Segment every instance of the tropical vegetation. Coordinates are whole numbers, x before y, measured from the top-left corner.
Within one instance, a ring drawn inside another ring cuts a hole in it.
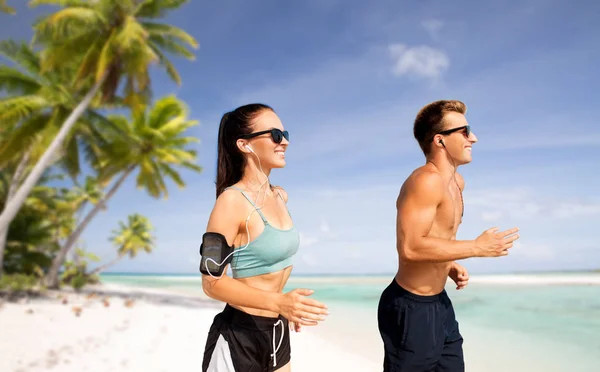
[[[108,237],[116,249],[116,260],[103,264],[101,258],[83,248],[82,234],[100,212],[110,207],[110,200],[132,176],[138,188],[152,198],[167,197],[170,182],[179,187],[186,187],[180,171],[184,169],[201,172],[193,145],[198,140],[186,134],[197,122],[191,119],[186,103],[172,95],[154,98],[149,70],[155,65],[161,67],[176,84],[183,82],[169,55],[193,60],[198,43],[193,37],[178,27],[159,22],[170,12],[184,5],[188,0],[30,0],[29,7],[49,5],[55,9],[33,23],[34,40],[0,40],[0,56],[9,63],[0,63],[0,290],[6,292],[59,287],[66,284],[79,288],[98,279],[98,274],[123,257],[133,258],[141,251],[149,253],[156,247],[153,227],[147,218],[134,212]],[[0,0],[0,11],[10,13],[15,11]]]

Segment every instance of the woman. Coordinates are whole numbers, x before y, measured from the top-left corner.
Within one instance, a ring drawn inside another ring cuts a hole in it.
[[[299,237],[286,206],[287,194],[282,188],[270,186],[268,179],[271,169],[284,167],[289,136],[273,109],[263,104],[249,104],[224,114],[221,120],[218,139],[217,199],[209,220],[206,233],[203,238],[201,267],[204,291],[210,297],[227,303],[225,309],[216,316],[210,329],[204,353],[202,372],[244,371],[290,371],[290,350],[289,327],[299,332],[301,325],[316,325],[329,312],[323,303],[307,298],[313,291],[299,288],[283,295],[282,291],[292,270],[292,261],[299,244]],[[226,275],[227,264],[231,264],[232,278]]]

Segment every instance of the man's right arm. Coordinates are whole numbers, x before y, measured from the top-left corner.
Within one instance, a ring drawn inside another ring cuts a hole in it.
[[[444,184],[442,179],[437,173],[429,172],[421,172],[409,180],[405,186],[404,195],[398,198],[397,207],[397,247],[401,258],[406,261],[435,262],[445,262],[478,256],[478,248],[475,240],[460,241],[428,236],[435,219],[438,207],[441,203],[444,195]]]

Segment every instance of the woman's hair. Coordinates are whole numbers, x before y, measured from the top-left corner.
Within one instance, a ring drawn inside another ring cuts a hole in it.
[[[245,166],[245,158],[237,146],[236,142],[242,135],[251,134],[254,120],[262,111],[268,110],[275,111],[265,104],[255,103],[239,107],[232,111],[225,113],[222,117],[220,122],[218,138],[218,157],[217,161],[216,194],[217,198],[223,192],[225,188],[239,182],[242,177]]]

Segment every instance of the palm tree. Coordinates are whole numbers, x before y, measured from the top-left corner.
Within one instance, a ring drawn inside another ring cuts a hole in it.
[[[9,14],[15,14],[15,10],[7,5],[6,4],[6,0],[0,0],[0,12],[1,12]]]
[[[148,68],[156,62],[165,67],[171,78],[180,85],[181,81],[176,69],[163,52],[167,52],[193,59],[194,55],[187,47],[197,48],[198,44],[194,38],[179,28],[151,21],[184,4],[188,0],[97,0],[92,2],[84,0],[31,0],[30,7],[47,4],[62,6],[60,10],[43,18],[36,23],[34,41],[44,47],[42,62],[42,70],[54,71],[67,61],[77,60],[79,68],[72,80],[76,88],[87,92],[81,101],[65,120],[55,137],[14,196],[6,205],[0,216],[0,232],[6,230],[37,181],[56,155],[72,128],[100,91],[103,101],[109,101],[114,97],[121,80],[125,78],[125,101],[138,111],[150,96],[150,82]]]
[[[69,70],[73,71],[72,66],[66,65],[58,71],[50,73],[41,71],[40,56],[25,44],[18,44],[13,41],[0,41],[0,53],[15,63],[15,67],[0,65],[0,91],[6,92],[8,96],[0,99],[0,120],[3,124],[0,129],[0,170],[4,170],[13,164],[18,164],[7,194],[2,202],[8,204],[14,199],[20,186],[35,162],[41,158],[51,139],[55,136],[64,120],[76,105],[78,98],[73,95],[65,83]],[[86,113],[79,118],[76,125],[68,134],[63,145],[52,161],[59,160],[59,165],[74,179],[80,172],[80,148],[84,150],[85,157],[92,166],[96,161],[99,148],[103,145],[102,132],[106,125],[112,123],[90,108]],[[1,268],[6,239],[7,229],[0,229],[0,266]]]
[[[47,283],[49,287],[55,288],[59,285],[58,273],[69,251],[75,244],[84,230],[100,210],[134,171],[138,170],[136,181],[137,187],[145,189],[152,197],[168,197],[168,192],[164,177],[169,178],[180,188],[185,187],[185,183],[173,166],[180,167],[201,173],[202,168],[196,164],[196,151],[186,147],[190,144],[198,141],[196,137],[183,137],[183,132],[199,123],[188,119],[189,110],[184,103],[173,96],[167,96],[157,101],[153,107],[145,111],[134,112],[132,121],[123,116],[114,116],[109,118],[118,129],[109,132],[107,138],[109,145],[104,148],[105,156],[99,160],[100,178],[101,182],[108,182],[116,177],[117,178],[108,191],[83,218],[73,233],[62,246],[60,251],[54,259],[52,267],[48,274]]]
[[[20,273],[31,274],[35,272],[35,268],[47,269],[51,266],[53,252],[58,251],[60,234],[64,227],[68,225],[72,215],[69,211],[64,209],[63,191],[44,185],[55,177],[43,177],[28,198],[11,225],[6,237],[6,259],[3,264],[8,273]],[[1,209],[14,177],[11,173],[13,169],[8,169],[0,175],[0,207]]]
[[[110,239],[118,248],[118,255],[114,260],[93,270],[89,275],[96,275],[113,265],[127,255],[133,259],[140,251],[144,251],[150,254],[155,246],[155,238],[151,235],[152,227],[148,219],[138,213],[128,216],[128,223],[127,225],[120,221],[119,224],[119,230],[113,230],[113,235]]]

